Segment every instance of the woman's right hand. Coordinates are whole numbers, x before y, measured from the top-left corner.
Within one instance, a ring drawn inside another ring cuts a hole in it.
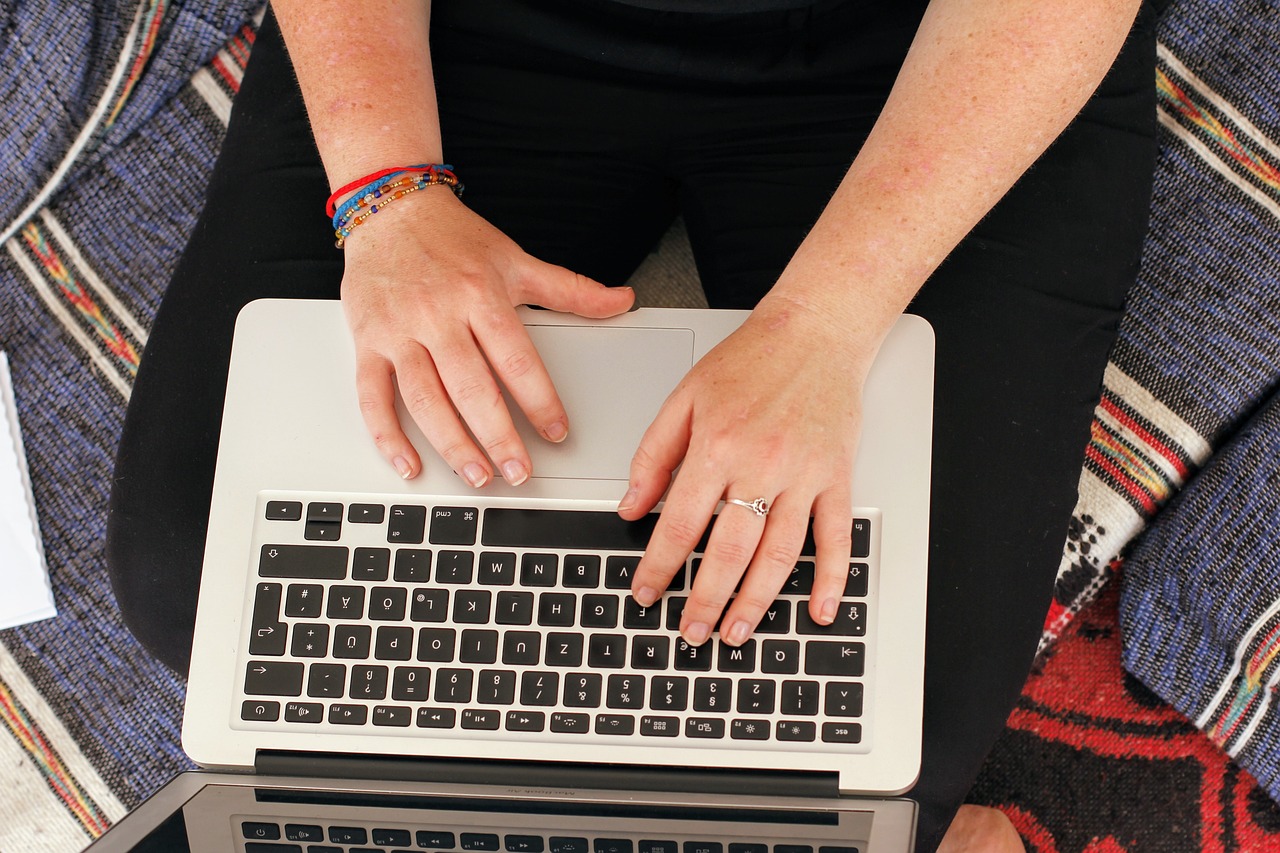
[[[635,299],[631,288],[610,288],[567,269],[538,261],[442,187],[431,187],[384,209],[351,233],[346,242],[342,300],[355,345],[359,405],[365,424],[383,457],[407,480],[421,472],[421,458],[403,430],[394,404],[397,384],[408,412],[446,464],[473,487],[484,486],[497,472],[513,486],[524,482],[531,474],[530,456],[517,433],[499,386],[505,387],[532,426],[546,439],[557,443],[567,436],[568,418],[546,370],[514,308],[523,303],[597,319],[627,312]]]

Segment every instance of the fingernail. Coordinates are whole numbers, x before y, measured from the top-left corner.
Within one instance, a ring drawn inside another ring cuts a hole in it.
[[[689,644],[693,646],[698,646],[704,643],[709,638],[710,632],[710,626],[701,622],[694,622],[687,625],[681,632],[682,635]]]
[[[465,465],[463,471],[464,478],[474,487],[478,488],[483,486],[488,480],[488,473],[482,466],[475,462],[470,462]]]
[[[412,475],[412,468],[408,461],[402,456],[398,456],[393,459],[393,465],[402,478],[408,480]]]
[[[633,596],[637,603],[644,607],[651,607],[658,599],[660,595],[659,591],[651,587],[641,587]]]
[[[636,504],[639,490],[637,486],[631,486],[620,501],[617,507],[618,511],[626,511],[632,508]]]
[[[724,640],[733,646],[739,646],[747,640],[750,634],[751,626],[744,620],[737,620],[730,628],[728,632],[723,634]]]
[[[823,603],[821,608],[819,621],[823,624],[829,624],[834,621],[838,607],[838,601],[833,598],[828,598]]]
[[[546,437],[551,441],[557,443],[562,442],[567,436],[567,427],[564,422],[558,420],[547,427],[545,431]]]
[[[523,464],[515,460],[510,460],[502,465],[502,469],[505,479],[513,486],[519,485],[529,478],[528,472]]]

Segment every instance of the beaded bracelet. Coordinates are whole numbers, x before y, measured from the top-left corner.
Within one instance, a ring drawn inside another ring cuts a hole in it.
[[[421,189],[435,185],[449,186],[459,196],[463,187],[452,173],[438,172],[434,174],[388,181],[372,191],[353,199],[355,203],[348,208],[346,204],[335,213],[335,246],[342,249],[348,236],[356,228],[387,205]]]

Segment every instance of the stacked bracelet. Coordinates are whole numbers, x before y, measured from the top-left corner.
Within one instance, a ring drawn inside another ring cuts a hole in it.
[[[464,188],[448,165],[422,164],[413,166],[389,168],[364,177],[336,190],[327,202],[326,211],[332,218],[337,247],[341,249],[350,233],[385,206],[411,193],[429,186],[440,185],[448,186],[460,197]],[[355,193],[340,206],[335,207],[336,199],[355,188]]]

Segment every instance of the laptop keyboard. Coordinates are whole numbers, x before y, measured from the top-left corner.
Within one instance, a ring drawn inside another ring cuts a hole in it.
[[[834,625],[819,626],[806,609],[815,569],[811,536],[781,593],[750,640],[738,648],[723,644],[717,633],[704,645],[692,648],[677,633],[682,611],[702,559],[696,551],[654,607],[642,608],[630,596],[631,577],[657,518],[625,523],[611,510],[572,509],[563,501],[522,500],[517,507],[487,499],[449,505],[348,496],[271,494],[260,497],[253,550],[257,577],[244,622],[238,727],[377,732],[387,734],[539,738],[552,742],[682,741],[684,746],[736,748],[746,741],[789,750],[866,751],[870,742],[863,711],[870,699],[874,639],[878,512],[864,509],[852,520],[853,545],[842,603]]]

